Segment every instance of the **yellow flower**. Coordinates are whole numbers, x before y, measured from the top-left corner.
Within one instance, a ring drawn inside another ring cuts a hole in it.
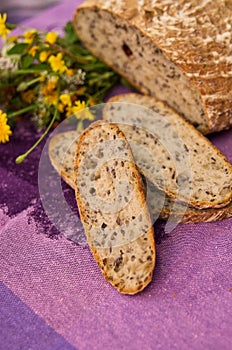
[[[66,65],[65,67],[65,62],[61,59],[63,58],[62,53],[59,53],[55,56],[53,55],[49,57],[48,61],[50,64],[53,71],[56,72],[64,73],[67,69]]]
[[[64,111],[64,107],[65,107],[61,102],[60,104],[59,102],[58,107],[59,112],[63,113]]]
[[[96,101],[92,98],[90,97],[88,101],[89,106],[93,106],[96,105]]]
[[[14,35],[10,36],[6,39],[8,40],[6,41],[11,42],[13,43],[17,41],[18,37],[17,35],[12,36]]]
[[[46,42],[48,42],[50,44],[54,44],[56,42],[58,35],[55,31],[51,32],[48,32],[46,36]]]
[[[33,90],[29,90],[27,91],[22,93],[22,97],[23,101],[28,102],[26,103],[30,103],[34,100],[35,96],[34,92]]]
[[[72,115],[73,113],[73,107],[71,106],[67,106],[66,111],[66,117],[68,117]]]
[[[45,96],[45,101],[47,104],[51,104],[56,105],[57,103],[57,90],[56,92],[55,90],[51,92]]]
[[[57,80],[53,80],[55,81],[48,81],[46,85],[44,86],[43,86],[42,90],[42,94],[45,96],[51,93],[57,86]]]
[[[94,117],[90,112],[88,108],[86,108],[86,105],[85,101],[76,101],[74,105],[70,108],[67,108],[67,111],[66,116],[69,116],[73,114],[76,114],[76,118],[82,120],[94,120]]]
[[[38,49],[38,46],[32,46],[29,51],[29,54],[34,57],[35,56]]]
[[[6,23],[7,15],[6,13],[2,14],[4,15],[0,14],[0,36],[3,36],[1,37],[6,38],[7,34],[11,33],[10,32],[10,30],[6,27]]]
[[[73,112],[76,113],[84,109],[85,107],[86,109],[86,105],[85,101],[82,101],[82,102],[78,100],[79,101],[76,101],[73,107]]]
[[[73,76],[75,72],[73,69],[67,69],[66,74],[69,76]]]
[[[37,33],[37,30],[36,29],[32,29],[32,30],[24,32],[23,35],[25,39],[24,40],[25,43],[32,44],[36,33]]]
[[[11,132],[10,127],[7,123],[7,117],[5,113],[3,113],[0,109],[0,143],[5,143],[9,141],[9,136],[12,135],[12,130]]]
[[[46,78],[43,74],[40,78],[40,82],[42,82],[42,83],[46,81]]]
[[[48,81],[47,85],[47,89],[50,91],[54,90],[57,86],[57,81]]]
[[[81,87],[78,89],[77,88],[76,94],[80,96],[83,95],[85,94],[83,93],[85,93],[87,88],[83,86]]]
[[[50,52],[48,51],[41,51],[39,56],[39,60],[42,62],[45,62],[50,54]]]
[[[72,104],[70,95],[66,94],[61,94],[60,97],[60,101],[61,101],[63,105],[71,107]]]

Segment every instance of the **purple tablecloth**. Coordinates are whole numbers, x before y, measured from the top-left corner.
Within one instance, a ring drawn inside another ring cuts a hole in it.
[[[146,349],[167,349],[228,350],[232,348],[231,334],[232,330],[231,238],[232,218],[220,222],[178,226],[170,234],[165,234],[162,222],[155,224],[157,247],[157,263],[152,283],[141,294],[134,296],[121,295],[104,280],[87,246],[74,244],[58,232],[47,219],[40,202],[37,180],[37,172],[42,146],[37,149],[23,164],[15,166],[14,160],[17,155],[26,150],[35,138],[32,125],[26,122],[18,125],[9,144],[0,145],[0,318],[0,350],[37,349],[65,350],[76,349],[82,350],[119,349],[135,350]],[[72,15],[79,2],[66,0],[56,7],[27,22],[29,26],[49,29],[62,26]],[[232,129],[209,137],[232,162]],[[74,196],[72,191],[64,185],[68,200],[74,206]],[[114,93],[122,91],[118,88]]]

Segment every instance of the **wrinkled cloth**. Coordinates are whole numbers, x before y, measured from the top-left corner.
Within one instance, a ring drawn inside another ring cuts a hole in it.
[[[44,144],[40,145],[23,164],[17,165],[13,162],[17,156],[27,150],[38,136],[30,122],[26,121],[17,125],[10,143],[0,146],[0,349],[9,350],[27,349],[52,350],[89,350],[114,349],[118,350],[163,349],[228,350],[232,348],[232,286],[231,281],[232,261],[231,257],[232,247],[231,239],[232,219],[211,223],[179,225],[170,233],[165,233],[163,222],[155,222],[155,233],[157,245],[157,261],[153,279],[150,285],[138,295],[133,296],[121,295],[105,281],[86,243],[76,244],[66,238],[50,221],[43,208],[38,187],[38,169],[40,157]],[[34,27],[51,29],[61,27],[72,18],[75,8],[81,1],[63,1],[60,5],[48,10],[24,24]],[[232,162],[232,130],[217,133],[209,137]],[[73,191],[63,183],[66,200],[77,217],[79,231],[83,234],[83,229],[79,221]],[[122,87],[112,90],[111,95],[128,90]],[[51,173],[55,172],[49,164]],[[46,180],[49,187],[49,176]]]

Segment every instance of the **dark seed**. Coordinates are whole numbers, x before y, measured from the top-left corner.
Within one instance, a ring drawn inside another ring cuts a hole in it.
[[[124,43],[122,47],[123,50],[127,57],[128,55],[128,57],[132,55],[133,55],[133,53],[129,46],[125,43]]]

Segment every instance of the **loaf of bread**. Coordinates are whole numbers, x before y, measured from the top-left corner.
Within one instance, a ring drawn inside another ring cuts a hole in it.
[[[150,97],[137,94],[126,94],[117,96],[109,100],[104,109],[103,118],[110,122],[117,123],[126,136],[132,150],[137,165],[143,175],[147,178],[159,189],[163,191],[170,197],[175,198],[195,208],[217,208],[225,206],[231,202],[232,198],[232,167],[223,154],[205,137],[189,123],[162,102]],[[150,108],[141,108],[140,105],[152,107]]]
[[[224,207],[219,209],[196,209],[175,201],[166,195],[163,191],[159,190],[151,183],[147,179],[146,194],[147,198],[146,199],[148,205],[151,213],[155,218],[159,217],[161,219],[167,220],[172,214],[173,220],[184,223],[210,222],[224,219],[232,216],[232,203],[231,203]],[[77,131],[69,131],[55,135],[51,140],[49,146],[49,156],[52,164],[58,173],[62,176],[63,180],[75,190],[74,169],[74,159],[77,146],[77,142],[80,135]]]
[[[128,143],[122,131],[115,125],[98,120],[85,130],[79,138],[76,152],[74,169],[76,198],[81,218],[92,253],[106,279],[121,293],[134,294],[144,289],[151,280],[155,262],[155,248],[153,230],[149,212],[147,207],[141,178],[136,166]]]
[[[74,24],[79,37],[90,51],[123,76],[142,93],[155,96],[165,102],[188,120],[203,133],[208,133],[232,127],[232,29],[232,8],[231,1],[221,0],[206,1],[202,0],[151,0],[143,0],[139,1],[129,0],[85,0],[77,10],[74,17]]]

